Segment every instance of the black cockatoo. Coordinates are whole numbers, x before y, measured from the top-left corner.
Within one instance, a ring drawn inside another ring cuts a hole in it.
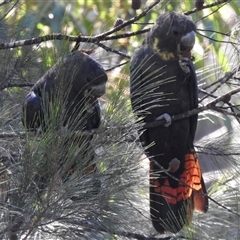
[[[140,139],[150,160],[150,212],[154,228],[159,232],[169,231],[175,233],[179,231],[184,225],[191,221],[193,210],[201,212],[206,212],[208,208],[208,200],[205,186],[197,156],[194,151],[193,143],[197,124],[197,115],[172,122],[170,115],[180,114],[198,107],[198,90],[196,76],[194,67],[191,61],[191,51],[194,45],[196,29],[194,22],[188,17],[182,14],[174,12],[167,12],[159,17],[146,37],[141,47],[135,51],[132,57],[130,67],[131,76],[130,83],[131,98],[133,110],[147,123],[164,118],[167,123],[163,126],[159,126],[145,129]]]
[[[102,96],[105,92],[105,87],[107,80],[107,75],[102,66],[86,54],[79,51],[74,51],[63,58],[59,59],[57,63],[42,76],[34,85],[25,99],[23,106],[23,123],[26,128],[30,130],[35,130],[41,126],[42,126],[43,130],[48,127],[46,121],[48,116],[44,116],[51,110],[51,103],[57,99],[62,98],[64,104],[63,119],[62,125],[77,130],[90,130],[98,127],[100,123],[100,110],[98,101],[98,97]],[[81,125],[81,129],[77,129],[78,125]],[[79,119],[77,122],[75,118]]]
[[[98,100],[98,97],[102,96],[105,92],[106,83],[108,78],[106,73],[102,66],[88,55],[80,51],[75,51],[60,59],[59,59],[57,63],[44,74],[34,85],[25,99],[23,105],[23,117],[22,121],[24,126],[29,130],[34,131],[40,127],[45,131],[52,127],[57,130],[63,126],[72,131],[77,131],[90,130],[98,128],[100,124],[100,108]],[[88,166],[90,160],[92,160],[94,155],[90,145],[92,139],[92,135],[84,135],[77,139],[73,138],[69,144],[72,144],[74,140],[78,146],[83,146],[83,151],[81,152],[81,156],[87,158],[86,166]],[[59,111],[60,118],[51,117],[53,112],[51,111]],[[86,170],[87,173],[95,169],[94,165],[90,165]],[[74,170],[76,163],[70,168]],[[57,118],[59,122],[54,122]]]

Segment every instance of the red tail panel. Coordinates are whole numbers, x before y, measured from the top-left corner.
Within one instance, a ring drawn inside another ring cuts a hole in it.
[[[165,230],[173,232],[177,232],[182,228],[184,224],[188,223],[191,219],[193,210],[202,212],[206,212],[208,207],[208,200],[206,196],[206,191],[204,182],[202,177],[202,173],[200,167],[197,157],[195,153],[189,153],[191,154],[186,154],[185,159],[184,169],[183,173],[179,176],[179,183],[177,188],[173,188],[169,185],[168,176],[162,185],[156,177],[150,180],[150,202],[153,224],[157,231],[163,232]],[[152,168],[150,163],[151,170]]]

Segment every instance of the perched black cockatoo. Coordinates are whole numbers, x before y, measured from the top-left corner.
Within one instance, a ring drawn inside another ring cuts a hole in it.
[[[201,212],[206,212],[208,208],[208,199],[206,195],[206,190],[197,156],[194,151],[193,143],[197,124],[197,115],[172,122],[170,115],[180,114],[198,107],[198,90],[196,76],[194,67],[191,61],[191,51],[194,45],[196,29],[194,22],[188,17],[182,14],[174,12],[167,12],[159,17],[144,40],[143,45],[135,51],[131,60],[130,71],[131,71],[130,84],[131,98],[133,109],[147,123],[163,118],[167,121],[165,125],[145,129],[140,139],[150,160],[150,212],[154,228],[159,232],[169,231],[175,233],[179,231],[183,226],[191,221],[193,210]]]
[[[79,51],[75,51],[62,58],[60,58],[57,63],[42,76],[34,85],[25,99],[23,106],[23,117],[22,121],[24,126],[31,131],[36,131],[40,126],[44,132],[50,129],[58,129],[64,126],[71,131],[77,131],[92,130],[98,128],[100,124],[100,108],[98,98],[104,94],[107,80],[107,75],[102,66],[88,55]],[[94,157],[94,153],[91,146],[92,135],[87,134],[78,138],[72,138],[69,146],[74,142],[83,149],[79,158],[83,162],[82,158],[85,158],[84,163],[87,169],[83,171],[89,173],[95,170],[95,165],[91,165],[90,162]],[[69,173],[73,171],[78,163],[74,162],[70,169],[68,171]],[[54,117],[54,111],[58,111],[58,117]],[[59,158],[60,166],[63,161]]]
[[[47,118],[48,112],[51,111],[51,104],[55,101],[59,101],[60,98],[64,104],[63,119],[62,126],[66,126],[71,129],[77,130],[91,130],[98,127],[100,123],[100,110],[98,101],[98,97],[102,96],[105,92],[105,87],[107,80],[107,76],[102,66],[86,54],[79,51],[74,51],[65,57],[58,60],[58,62],[41,77],[34,85],[25,99],[23,106],[23,125],[30,130],[35,130],[41,126],[43,130],[48,127]],[[78,125],[82,127],[78,129]]]

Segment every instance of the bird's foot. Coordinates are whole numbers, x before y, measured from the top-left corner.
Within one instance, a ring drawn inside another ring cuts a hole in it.
[[[173,173],[177,171],[179,168],[180,164],[180,160],[176,159],[178,158],[173,158],[169,163],[169,168],[167,170]]]
[[[189,58],[185,57],[181,57],[179,60],[179,64],[181,68],[183,71],[184,72],[187,74],[191,73],[190,72],[189,65],[188,67],[189,62]]]
[[[172,121],[171,116],[167,113],[165,113],[161,115],[156,118],[156,120],[159,120],[164,119],[166,122],[164,124],[165,127],[169,127],[171,125]]]

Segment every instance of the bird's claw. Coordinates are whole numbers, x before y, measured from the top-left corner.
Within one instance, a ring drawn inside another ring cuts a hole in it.
[[[156,120],[159,120],[164,119],[166,122],[164,124],[165,127],[169,127],[171,125],[172,121],[171,116],[167,113],[165,113],[156,118]]]
[[[186,74],[190,73],[190,70],[188,65],[189,63],[189,58],[185,57],[181,57],[179,60],[179,64],[181,68]]]

